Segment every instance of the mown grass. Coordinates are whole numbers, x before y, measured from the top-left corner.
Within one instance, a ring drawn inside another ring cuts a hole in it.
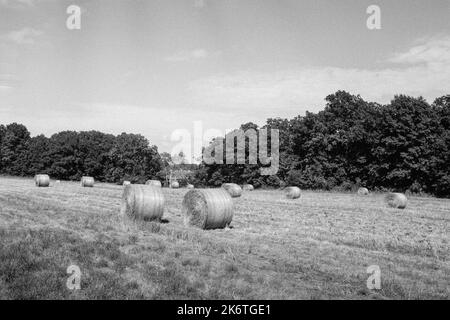
[[[117,244],[103,240],[87,241],[66,231],[45,228],[34,230],[8,230],[1,228],[0,233],[2,240],[0,247],[0,277],[3,289],[0,295],[0,299],[81,299],[85,298],[94,299],[134,299],[143,297],[136,282],[127,282],[121,277],[126,267],[134,263],[132,259],[120,251]],[[65,284],[69,276],[66,272],[69,265],[78,265],[82,271],[81,282],[81,290],[69,290]]]
[[[277,191],[250,191],[235,200],[235,215],[231,229],[206,231],[184,226],[181,211],[181,201],[186,190],[163,189],[166,198],[165,223],[146,222],[124,223],[118,215],[122,186],[98,184],[93,188],[82,188],[76,183],[62,182],[49,188],[35,188],[32,179],[1,178],[0,185],[0,299],[367,299],[448,299],[450,295],[449,239],[450,201],[430,198],[411,197],[406,210],[396,210],[384,207],[382,194],[360,197],[354,194],[304,191],[299,200],[287,200]],[[366,268],[372,264],[380,265],[382,282],[381,290],[368,290]],[[81,289],[73,291],[66,288],[67,275],[66,270],[73,263],[81,268]]]

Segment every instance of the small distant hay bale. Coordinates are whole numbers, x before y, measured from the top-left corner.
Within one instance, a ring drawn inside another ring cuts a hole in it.
[[[230,225],[233,217],[233,202],[230,194],[226,190],[220,189],[195,189],[187,192],[184,197],[182,204],[182,212],[184,216],[184,224],[198,227],[202,229],[211,229],[224,228]]]
[[[179,188],[179,184],[178,181],[172,181],[170,184],[170,188],[174,188],[175,189]]]
[[[50,183],[50,177],[46,174],[37,174],[34,179],[36,187],[49,187]]]
[[[131,184],[131,182],[129,181],[123,181],[123,186],[126,186]]]
[[[123,218],[128,218],[132,220],[143,220],[148,221],[155,220],[160,221],[163,215],[165,200],[161,188],[156,186],[144,185],[127,185],[124,189],[122,197],[122,203],[120,212]]]
[[[95,181],[93,177],[83,176],[81,179],[81,186],[84,187],[94,187],[94,183]]]
[[[253,185],[249,184],[244,184],[243,186],[243,190],[246,191],[253,191],[254,189]]]
[[[194,189],[194,185],[190,184],[189,184],[185,187],[188,189]]]
[[[57,181],[54,183],[59,184],[62,182],[60,180],[55,180]]]
[[[291,187],[286,187],[284,190],[287,198],[290,199],[295,199],[300,198],[301,194],[301,192],[300,188],[293,186],[289,186]]]
[[[393,208],[400,209],[405,209],[407,205],[407,198],[404,194],[400,193],[389,193],[385,196],[385,200],[388,206]]]
[[[146,185],[154,186],[159,187],[161,188],[162,186],[161,182],[158,180],[148,180],[147,182],[146,180]]]
[[[223,190],[224,189],[229,193],[232,198],[239,197],[242,195],[242,189],[239,185],[232,183],[225,183],[223,184],[222,185]]]
[[[369,194],[369,190],[367,188],[361,187],[360,187],[357,192],[359,196],[360,195],[367,195]]]

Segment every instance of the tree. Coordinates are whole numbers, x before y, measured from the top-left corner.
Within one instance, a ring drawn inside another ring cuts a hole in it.
[[[106,134],[96,131],[90,131],[86,132],[79,132],[78,137],[77,158],[81,160],[80,173],[83,175],[92,176],[99,180],[105,180],[105,173],[110,170],[111,163],[109,160],[109,152],[113,147],[115,139],[114,135]]]
[[[82,166],[83,167],[82,159],[78,158],[78,133],[74,131],[65,131],[52,135],[50,138],[50,150],[49,152],[52,159],[52,164],[50,168],[50,175],[60,179],[75,180],[79,180],[83,174]]]
[[[149,143],[147,139],[141,135],[123,133],[116,137],[114,144],[108,155],[110,163],[109,170],[105,173],[107,181],[114,182],[120,182],[124,180],[128,180],[132,182],[139,182],[143,183],[147,179],[155,176],[161,168],[162,162],[155,146],[149,146]]]
[[[26,127],[23,125],[15,123],[7,125],[2,134],[2,140],[0,152],[1,157],[2,169],[4,173],[15,175],[26,175],[26,165],[24,162],[24,157],[27,143],[30,138],[30,134]]]
[[[6,127],[4,125],[0,124],[0,172],[4,171],[3,170],[2,159],[2,152],[1,154],[2,146],[2,142],[6,133]]]
[[[45,172],[51,167],[52,163],[52,158],[50,152],[51,148],[51,144],[50,140],[43,135],[39,135],[28,140],[26,150],[27,148],[26,157],[27,169],[26,173],[29,175],[34,175]]]

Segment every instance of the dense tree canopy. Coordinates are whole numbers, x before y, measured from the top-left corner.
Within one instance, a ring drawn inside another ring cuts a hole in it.
[[[292,119],[270,118],[262,128],[251,122],[240,125],[242,130],[278,129],[280,160],[278,173],[270,176],[261,175],[260,169],[265,164],[250,162],[249,149],[253,145],[250,135],[245,137],[245,144],[235,144],[233,148],[235,161],[243,150],[245,157],[244,163],[237,164],[208,164],[204,162],[197,166],[182,163],[175,165],[169,153],[158,154],[158,150],[141,135],[123,133],[117,136],[94,131],[83,132],[63,131],[48,138],[42,135],[32,137],[25,126],[15,123],[0,127],[0,173],[25,176],[45,172],[58,179],[79,179],[84,175],[94,176],[97,180],[119,183],[124,180],[141,183],[150,178],[166,179],[168,174],[181,171],[183,183],[193,183],[198,186],[218,186],[225,182],[250,183],[256,187],[294,185],[304,188],[349,190],[361,186],[373,189],[388,189],[402,191],[421,192],[450,197],[450,95],[438,98],[431,105],[421,97],[415,98],[403,95],[395,96],[391,103],[384,105],[364,101],[360,96],[352,95],[344,91],[339,91],[326,97],[326,107],[318,113],[307,112],[304,116],[297,116]],[[225,150],[225,139],[214,139],[209,147],[222,142]],[[271,138],[269,134],[268,140],[269,150]],[[225,152],[223,158],[224,163],[227,157]],[[256,149],[260,151],[259,140]]]
[[[364,186],[374,189],[389,189],[401,191],[423,192],[450,197],[450,95],[439,98],[430,106],[422,97],[416,98],[401,95],[395,96],[389,105],[366,102],[362,98],[343,91],[339,91],[326,97],[326,105],[323,111],[316,113],[307,112],[305,116],[298,116],[292,119],[268,119],[264,128],[280,129],[280,164],[278,173],[274,176],[261,176],[259,170],[262,165],[233,165],[201,164],[196,176],[196,184],[217,185],[227,181],[239,183],[251,183],[257,186],[280,186],[287,184],[316,189],[349,189]],[[244,130],[249,124],[241,126]]]
[[[123,133],[119,136],[93,131],[84,132],[64,131],[53,135],[49,138],[42,135],[31,137],[25,126],[14,123],[6,126],[0,126],[0,169],[2,173],[21,176],[32,175],[44,172],[57,179],[78,180],[84,175],[92,176],[99,181],[103,181],[120,183],[124,180],[129,180],[133,182],[144,182],[148,179],[155,177],[161,169],[161,160],[156,147],[150,145],[146,138],[140,135]]]

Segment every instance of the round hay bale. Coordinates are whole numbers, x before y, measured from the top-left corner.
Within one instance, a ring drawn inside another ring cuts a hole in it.
[[[94,187],[94,179],[93,177],[83,176],[81,179],[81,186],[84,187]]]
[[[406,208],[407,202],[407,198],[404,194],[400,193],[389,193],[385,196],[385,200],[388,206],[393,208],[402,209]]]
[[[46,174],[37,174],[34,179],[35,181],[35,185],[38,187],[49,187],[50,183],[50,177]]]
[[[286,197],[289,199],[295,199],[300,198],[301,194],[300,188],[294,186],[290,186],[285,188]]]
[[[178,181],[172,181],[170,184],[170,188],[176,188],[174,189],[179,188],[179,184]]]
[[[161,182],[158,180],[147,180],[145,184],[147,185],[159,187],[161,188],[162,186]]]
[[[123,186],[126,186],[131,184],[131,182],[129,181],[123,181]]]
[[[359,196],[360,195],[367,195],[369,194],[369,190],[367,188],[361,187],[360,187],[357,192]]]
[[[189,184],[185,187],[188,189],[194,189],[194,185],[190,184]]]
[[[231,223],[233,216],[233,202],[231,196],[226,190],[220,189],[195,189],[187,192],[184,197],[182,204],[182,212],[184,216],[184,221],[185,225],[190,225],[198,227],[202,229],[211,229],[224,228]]]
[[[254,189],[253,185],[249,184],[244,184],[243,186],[243,190],[246,191],[253,191]]]
[[[239,197],[242,195],[242,189],[239,185],[232,183],[224,183],[222,186],[222,188],[226,190],[230,195],[232,198]]]
[[[126,217],[133,220],[143,220],[147,221],[152,220],[161,220],[164,212],[164,206],[165,200],[161,189],[155,186],[143,185],[127,185],[124,189],[122,197],[121,212],[122,217]]]

